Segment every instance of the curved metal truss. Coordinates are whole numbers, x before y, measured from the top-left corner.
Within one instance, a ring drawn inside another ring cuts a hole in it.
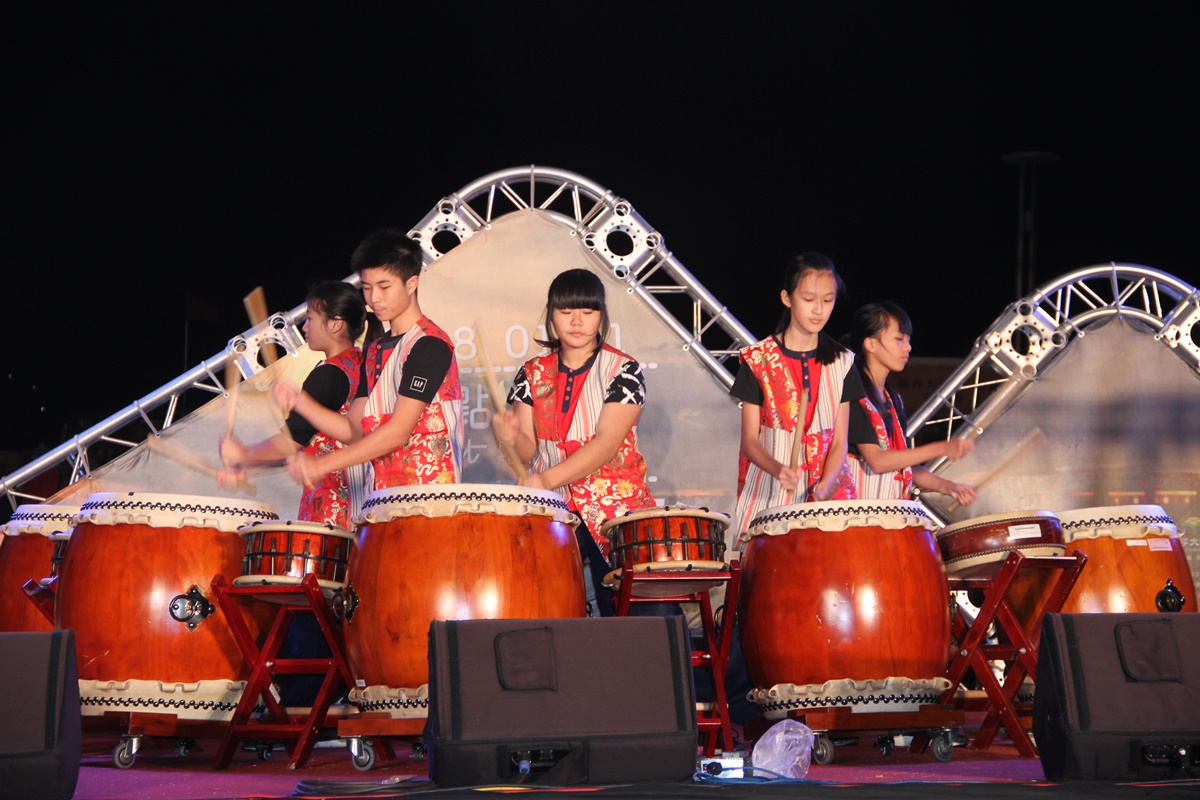
[[[695,354],[717,379],[731,386],[732,374],[723,364],[741,348],[756,340],[664,246],[664,239],[621,197],[576,173],[531,165],[485,175],[442,200],[409,232],[422,246],[428,264],[506,214],[533,208],[547,213],[564,224],[610,266],[613,276],[624,283],[678,335],[682,348]],[[92,474],[91,450],[101,442],[127,451],[171,425],[190,403],[193,395],[223,394],[225,390],[217,376],[233,361],[246,378],[264,369],[261,349],[272,342],[292,354],[305,343],[300,328],[307,312],[304,304],[276,314],[231,339],[226,350],[3,478],[0,487],[14,508],[21,502],[40,502],[46,498],[20,491],[22,486],[47,471],[61,468],[60,483],[63,487]],[[357,285],[357,274],[345,279]]]
[[[694,353],[719,381],[732,386],[732,373],[722,365],[741,348],[756,341],[752,335],[665,247],[664,238],[635,211],[630,202],[575,173],[543,167],[531,166],[500,171],[483,177],[441,200],[409,234],[422,244],[432,261],[503,215],[533,208],[547,213],[565,225],[608,265],[614,277],[623,282],[679,337],[683,349]]]
[[[909,420],[908,436],[932,439],[979,435],[1017,399],[1072,341],[1087,335],[1087,330],[1113,317],[1121,317],[1169,348],[1200,374],[1200,296],[1196,288],[1166,273],[1144,266],[1114,263],[1084,268],[1061,277],[1008,306],[977,342],[970,356]]]

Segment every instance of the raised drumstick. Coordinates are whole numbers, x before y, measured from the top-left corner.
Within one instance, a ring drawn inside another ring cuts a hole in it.
[[[1017,459],[1030,447],[1036,444],[1043,444],[1049,442],[1040,428],[1035,427],[1023,437],[1021,441],[1011,450],[1006,455],[990,472],[973,485],[977,491],[989,482],[1010,468]],[[952,512],[961,506],[956,500],[946,507],[948,512]]]
[[[477,359],[483,368],[483,375],[495,414],[504,414],[504,405],[501,399],[502,395],[494,374],[493,368],[484,346],[481,332],[476,325],[474,331],[477,350]],[[519,480],[524,480],[528,474],[527,466],[521,461],[513,443],[501,442],[497,436],[497,442],[505,461],[514,472]]]
[[[266,320],[268,315],[265,297],[265,292],[262,286],[258,286],[250,293],[243,298],[243,304],[252,326],[256,326]],[[268,391],[267,396],[268,407],[277,426],[283,434],[286,445],[293,453],[300,449],[299,445],[293,440],[286,426],[286,422],[281,410]],[[269,366],[277,360],[277,353],[274,344],[263,344],[261,351],[263,363]]]
[[[241,379],[240,371],[237,366],[235,357],[226,363],[225,374],[225,386],[227,397],[226,420],[226,429],[225,434],[226,438],[233,438],[236,419],[239,387]],[[229,466],[228,462],[224,464],[225,468]]]
[[[184,466],[211,477],[216,481],[218,470],[194,456],[178,448],[168,444],[160,438],[152,435],[146,439],[146,446],[153,451]],[[256,495],[257,490],[254,484],[243,478],[238,478],[238,486],[252,496]]]

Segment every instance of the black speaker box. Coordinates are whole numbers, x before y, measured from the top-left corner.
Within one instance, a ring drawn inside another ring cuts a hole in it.
[[[1157,780],[1200,776],[1200,613],[1138,614],[1045,614],[1041,633],[1033,714],[1033,732],[1046,778],[1053,780]]]
[[[434,621],[429,632],[430,704],[426,736],[430,777],[440,787],[527,783],[547,785],[602,784],[689,780],[697,765],[697,727],[691,668],[691,642],[682,617],[506,620]]]
[[[17,800],[58,800],[71,798],[75,792],[81,756],[81,732],[80,701],[73,631],[57,631],[46,633],[0,633],[0,753],[0,796]]]

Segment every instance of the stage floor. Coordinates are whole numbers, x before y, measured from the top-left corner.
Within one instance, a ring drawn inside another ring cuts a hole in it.
[[[1149,798],[1200,797],[1200,781],[1142,784],[1082,782],[1048,783],[1038,760],[1020,757],[1009,741],[1001,739],[985,752],[957,746],[950,761],[938,764],[929,754],[911,755],[900,748],[885,757],[868,741],[837,747],[833,764],[811,767],[805,782],[737,780],[641,784],[605,787],[572,787],[558,790],[533,786],[516,789],[526,798],[581,791],[599,798],[711,798],[829,797],[842,799],[911,797],[978,798]],[[145,741],[133,767],[123,770],[112,765],[111,752],[118,739],[108,734],[86,733],[75,800],[199,800],[203,798],[360,797],[397,797],[430,793],[437,797],[482,797],[479,789],[439,789],[427,780],[426,762],[410,760],[411,747],[403,740],[392,740],[398,757],[364,773],[354,768],[347,748],[335,740],[316,748],[307,768],[289,771],[287,752],[277,748],[266,761],[250,750],[240,750],[228,769],[216,771],[209,767],[218,742],[199,740],[185,756],[178,753],[172,740]],[[967,731],[972,732],[972,721],[969,717]]]

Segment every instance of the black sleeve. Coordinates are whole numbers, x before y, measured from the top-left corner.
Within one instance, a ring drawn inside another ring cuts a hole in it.
[[[609,383],[604,400],[605,403],[615,403],[645,405],[646,386],[643,373],[638,362],[631,360],[624,363],[618,372]]]
[[[350,387],[349,380],[342,370],[331,364],[322,364],[313,369],[303,383],[302,389],[322,406],[335,411],[339,410],[348,397]],[[290,414],[287,420],[287,428],[293,439],[302,446],[306,446],[318,430],[299,414]]]
[[[362,398],[366,398],[369,396],[367,376],[367,369],[368,357],[370,354],[370,349],[368,344],[364,341],[363,348],[363,358],[361,363],[359,380],[355,396],[355,399]]]
[[[531,406],[533,405],[531,390],[524,364],[519,369],[514,378],[507,397],[506,404],[510,406],[514,406],[518,403],[524,403]]]
[[[866,396],[860,373],[856,367],[852,367],[847,373],[844,379],[841,398],[842,402],[849,402],[853,404],[858,400]]]
[[[731,395],[739,400],[761,406],[765,400],[760,384],[751,369],[743,362],[740,366],[730,391]]]
[[[859,444],[878,444],[877,434],[866,411],[859,400],[851,401],[848,434],[848,443],[852,448]]]
[[[398,390],[398,395],[415,399],[428,403],[433,401],[448,372],[452,357],[452,351],[447,343],[433,336],[424,336],[415,343],[402,367],[402,384]]]

